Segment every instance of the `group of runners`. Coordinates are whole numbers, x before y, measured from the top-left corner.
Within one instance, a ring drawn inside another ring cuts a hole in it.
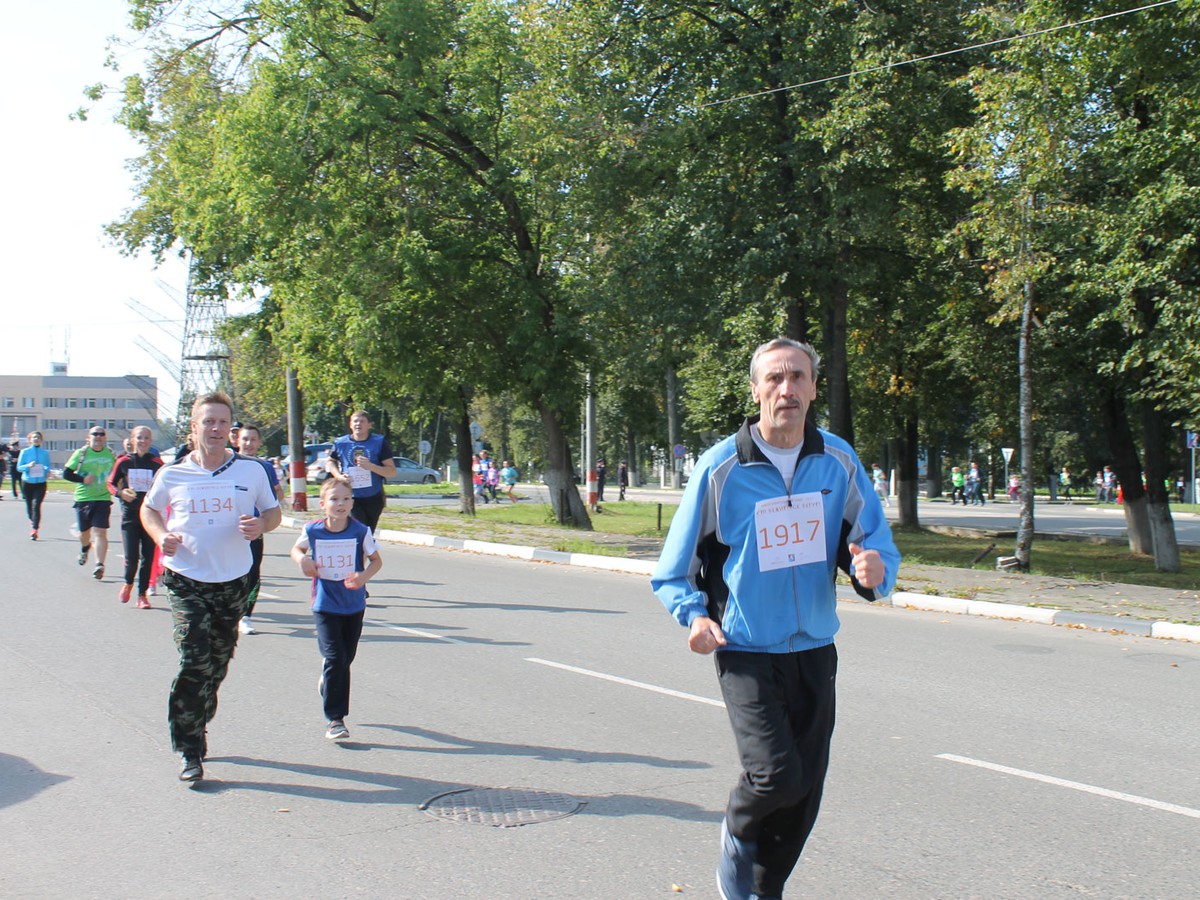
[[[687,631],[688,649],[712,655],[743,771],[730,793],[720,831],[716,886],[723,900],[763,900],[780,897],[820,811],[835,716],[838,618],[834,575],[846,571],[853,589],[867,601],[885,597],[894,588],[900,559],[871,478],[849,444],[809,422],[808,411],[816,396],[820,357],[810,345],[779,337],[758,347],[750,362],[749,387],[759,411],[699,458],[669,531],[650,584],[668,611]],[[103,577],[105,514],[88,499],[101,481],[113,483],[122,502],[141,502],[138,521],[161,554],[180,662],[170,693],[168,716],[172,747],[181,757],[180,781],[199,782],[208,750],[207,732],[257,577],[251,545],[282,522],[280,503],[263,462],[234,452],[227,444],[232,424],[232,403],[223,393],[198,397],[191,413],[191,445],[175,465],[157,467],[148,485],[141,470],[147,442],[139,438],[122,466],[105,450],[103,429],[95,429],[67,466],[80,491],[81,564],[96,543],[98,578]],[[360,412],[351,417],[351,433],[333,442],[330,470],[335,474],[320,487],[321,520],[305,525],[290,556],[313,584],[313,611],[322,663],[320,689],[329,739],[346,739],[351,667],[362,629],[367,584],[383,565],[373,533],[383,506],[383,480],[393,467],[387,439],[370,434],[370,419]]]
[[[128,604],[137,588],[137,607],[149,610],[153,579],[159,575],[171,610],[179,667],[169,693],[168,724],[173,749],[181,757],[180,781],[200,782],[207,750],[207,726],[216,712],[218,693],[240,634],[255,634],[251,616],[258,593],[264,534],[281,524],[283,491],[272,463],[256,456],[262,442],[258,427],[233,422],[232,400],[217,391],[198,397],[192,409],[189,437],[168,464],[153,446],[150,428],[135,427],[119,457],[109,446],[105,427],[90,427],[87,442],[69,457],[63,476],[76,485],[74,497],[80,544],[78,562],[82,566],[94,559],[93,578],[104,580],[112,502],[120,502],[125,569],[117,599]],[[386,439],[371,434],[370,418],[361,410],[351,417],[351,433],[337,440],[331,455],[333,476],[320,487],[322,519],[305,525],[290,554],[302,572],[312,579],[312,606],[322,664],[320,691],[328,739],[348,738],[350,667],[356,653],[366,606],[366,585],[383,564],[372,535],[384,506],[383,481],[395,469]],[[30,490],[27,494],[32,539],[37,540],[41,522],[41,501],[51,464],[38,432],[33,432],[18,465]]]
[[[498,499],[498,492],[502,487],[506,497],[513,503],[519,502],[515,490],[519,477],[519,472],[507,459],[500,465],[489,456],[489,451],[484,449],[472,455],[472,478],[476,498],[486,504]]]

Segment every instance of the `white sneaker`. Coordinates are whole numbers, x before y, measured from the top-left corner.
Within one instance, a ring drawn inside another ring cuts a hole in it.
[[[239,623],[239,630],[241,634],[252,635],[257,633],[254,627],[250,616],[244,616]]]

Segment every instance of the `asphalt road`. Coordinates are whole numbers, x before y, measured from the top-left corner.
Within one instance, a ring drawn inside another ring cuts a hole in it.
[[[76,565],[65,500],[51,501],[43,542],[30,543],[18,504],[0,502],[0,555],[7,568],[6,624],[0,636],[0,827],[0,897],[224,897],[583,898],[712,897],[717,827],[737,763],[710,661],[687,653],[684,632],[667,617],[640,577],[437,550],[387,546],[355,667],[349,743],[326,742],[316,689],[319,661],[307,606],[308,587],[285,556],[295,532],[270,535],[258,635],[242,638],[211,729],[206,781],[196,789],[179,784],[165,728],[166,693],[176,665],[166,609],[142,611],[117,603],[117,578],[98,584]],[[843,603],[839,722],[823,814],[787,895],[829,898],[1157,898],[1195,896],[1194,850],[1200,841],[1199,646],[1132,637]],[[456,790],[487,791],[520,807],[547,791],[583,805],[570,816],[520,827],[494,827],[437,819],[419,806]]]

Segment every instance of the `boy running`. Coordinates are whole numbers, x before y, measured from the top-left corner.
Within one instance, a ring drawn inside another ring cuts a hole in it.
[[[370,527],[350,517],[354,502],[350,479],[335,474],[321,485],[319,501],[326,518],[306,525],[290,553],[303,574],[313,579],[312,607],[319,649],[323,658],[323,670],[319,685],[328,726],[325,736],[333,741],[350,737],[344,721],[349,712],[350,670],[361,634],[366,605],[366,583],[382,568],[382,561]]]

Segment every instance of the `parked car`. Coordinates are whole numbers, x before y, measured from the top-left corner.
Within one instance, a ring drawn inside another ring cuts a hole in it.
[[[328,452],[334,446],[330,441],[325,443],[309,444],[305,444],[305,459],[306,465],[311,465],[316,462],[325,460]]]
[[[396,456],[393,460],[396,468],[396,476],[388,479],[386,483],[397,484],[429,484],[436,483],[441,480],[439,472],[431,467],[421,465],[417,462],[408,458]],[[329,474],[326,462],[327,457],[323,453],[307,467],[307,477],[310,482],[320,484],[329,478]]]
[[[393,458],[396,469],[396,476],[388,479],[387,483],[412,484],[433,484],[441,480],[439,471],[427,466],[423,466],[417,462],[408,458],[398,456]]]
[[[306,477],[309,482],[319,484],[328,479],[329,475],[326,464],[327,454],[332,447],[332,443],[311,444],[305,445]]]

